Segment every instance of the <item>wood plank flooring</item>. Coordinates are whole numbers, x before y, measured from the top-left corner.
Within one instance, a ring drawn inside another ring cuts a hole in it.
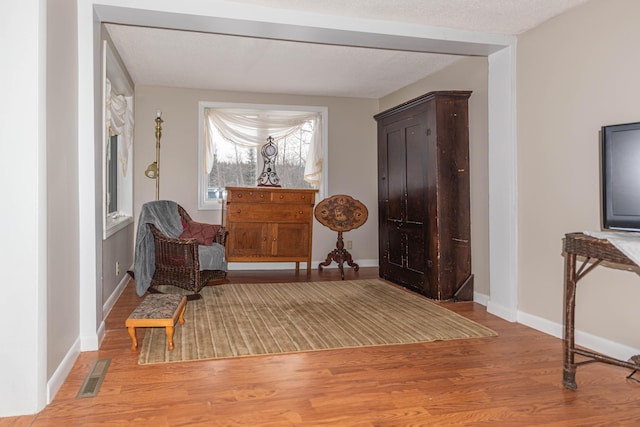
[[[142,366],[137,365],[137,352],[132,352],[124,321],[140,301],[130,283],[106,321],[106,337],[99,351],[82,353],[65,383],[52,402],[38,415],[0,419],[0,426],[289,426],[437,426],[442,425],[543,426],[595,426],[640,425],[640,384],[624,379],[629,370],[602,364],[591,364],[577,368],[578,391],[562,389],[562,344],[560,340],[521,325],[508,322],[487,313],[483,306],[473,303],[442,303],[446,307],[495,330],[499,337],[419,344],[334,350],[295,354]],[[306,275],[288,271],[231,271],[228,278],[235,283],[305,281]],[[95,359],[112,358],[111,364],[98,395],[92,398],[76,399],[76,395]],[[361,268],[359,272],[345,271],[346,279],[377,278],[377,268]],[[313,272],[311,280],[340,280],[336,268]]]

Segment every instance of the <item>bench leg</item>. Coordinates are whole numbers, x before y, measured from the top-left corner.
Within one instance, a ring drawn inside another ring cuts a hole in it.
[[[137,349],[137,343],[136,332],[135,327],[129,326],[128,328],[128,332],[132,340],[132,345],[131,350],[134,351]]]
[[[168,350],[171,351],[174,349],[173,334],[174,336],[174,326],[166,326],[166,332],[168,344]]]
[[[184,315],[186,308],[186,304],[185,304],[181,311],[178,319],[180,324],[183,325],[185,321],[184,319]]]

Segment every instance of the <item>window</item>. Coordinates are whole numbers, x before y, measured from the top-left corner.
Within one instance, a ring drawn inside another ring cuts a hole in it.
[[[126,173],[126,163],[123,162],[123,155],[129,160],[131,153],[123,150],[123,139],[121,134],[107,134],[104,152],[103,183],[103,199],[105,217],[103,231],[103,238],[107,238],[125,227],[133,221],[132,214],[133,177],[131,173]]]
[[[104,103],[103,110],[102,185],[103,227],[103,239],[106,239],[133,222],[133,174],[127,171],[132,163],[132,151],[134,123],[133,116],[133,89],[125,84],[126,80],[113,52],[105,39],[103,43],[102,74],[103,94]],[[112,86],[111,78],[116,82],[116,86]]]
[[[107,215],[115,215],[118,211],[118,181],[117,170],[118,172],[117,164],[118,142],[118,135],[114,135],[109,138],[107,153],[107,188],[106,193]]]
[[[256,186],[264,165],[260,149],[271,136],[278,149],[275,161],[275,169],[282,186],[288,188],[325,188],[326,175],[322,171],[326,169],[326,148],[325,135],[327,107],[272,106],[211,103],[200,102],[200,117],[202,125],[200,138],[199,175],[199,209],[219,209],[225,196],[225,186]]]
[[[132,214],[133,186],[133,178],[131,173],[126,173],[126,164],[123,160],[123,156],[130,160],[131,153],[123,149],[123,140],[122,135],[107,134],[106,139],[106,145],[104,151],[103,184],[104,210],[105,216],[103,230],[103,239],[109,237],[133,222]]]
[[[232,143],[221,137],[216,143],[214,149],[212,167],[207,179],[207,198],[212,199],[222,198],[225,186],[253,186],[258,182],[258,178],[263,170],[263,163],[261,153],[261,147],[247,147]],[[290,135],[276,142],[278,149],[278,154],[275,160],[275,169],[281,182],[290,188],[313,188],[312,184],[304,180],[304,171],[313,132],[313,122],[305,122],[300,128]]]

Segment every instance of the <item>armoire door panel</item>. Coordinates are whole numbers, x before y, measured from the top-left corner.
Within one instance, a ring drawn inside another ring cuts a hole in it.
[[[423,289],[424,275],[420,273],[395,265],[389,265],[387,271],[387,275],[382,277],[393,282],[410,288],[420,293],[424,293]]]
[[[404,138],[404,132],[396,131],[387,134],[387,175],[386,183],[388,200],[387,209],[387,219],[400,220],[404,220],[405,175],[404,171],[406,159],[406,154]]]
[[[426,257],[426,248],[423,230],[419,227],[415,227],[413,230],[409,230],[405,233],[406,239],[406,268],[416,272],[425,273],[428,268],[428,263]]]
[[[427,163],[427,153],[424,142],[425,130],[423,124],[418,124],[407,129],[406,134],[405,174],[406,190],[406,221],[412,222],[418,224],[423,224],[426,212],[426,207],[427,199],[426,195]]]
[[[413,227],[405,225],[401,227],[393,227],[388,234],[387,239],[389,243],[388,248],[388,254],[387,258],[389,263],[417,272],[424,273],[427,267],[424,234],[420,227]]]
[[[388,232],[386,237],[388,242],[387,251],[387,263],[398,266],[403,268],[403,264],[405,249],[405,241],[404,234],[398,231],[397,226],[389,225],[387,228]]]

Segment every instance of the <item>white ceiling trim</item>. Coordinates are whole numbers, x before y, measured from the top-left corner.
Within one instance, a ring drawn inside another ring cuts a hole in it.
[[[487,56],[515,43],[516,35],[588,0],[348,0],[210,0],[206,1],[138,0],[133,7],[128,0],[107,0],[93,3],[98,20],[139,27],[131,30],[122,25],[112,25],[109,31],[136,84],[269,93],[380,98],[446,67],[464,55]]]
[[[118,5],[96,5],[96,13],[101,21],[129,25],[106,25],[115,45],[136,84],[235,91],[359,97],[377,99],[444,68],[465,55],[488,55],[515,42],[514,36],[495,35],[370,19],[344,18],[293,11],[283,12],[268,8],[222,1],[217,3],[214,16],[207,7],[207,15],[177,13],[161,10],[143,10],[142,0],[135,9]],[[309,26],[297,25],[309,21]]]
[[[100,21],[147,27],[153,27],[210,33],[324,44],[400,50],[420,52],[466,55],[488,55],[512,43],[515,36],[465,31],[454,29],[380,20],[366,19],[352,17],[344,18],[333,15],[312,14],[293,10],[280,10],[225,1],[216,2],[216,8],[209,8],[201,15],[184,14],[161,5],[167,2],[142,0],[136,3],[136,8],[127,7],[129,3],[124,2],[125,6],[110,6],[96,5],[95,10]],[[144,10],[144,3],[155,3],[156,10]]]

